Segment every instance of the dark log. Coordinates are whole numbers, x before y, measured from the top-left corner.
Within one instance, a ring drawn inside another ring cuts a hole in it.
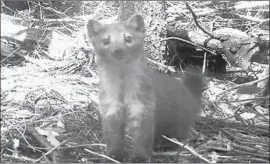
[[[267,58],[268,54],[266,52],[269,46],[268,45],[267,41],[264,41],[259,38],[253,37],[248,36],[247,34],[239,30],[230,28],[224,28],[214,31],[213,34],[214,34],[216,38],[217,36],[221,42],[223,46],[223,51],[224,51],[228,61],[231,65],[235,66],[240,67],[245,70],[249,67],[250,63],[250,62],[255,61],[259,63],[263,63],[267,62]]]
[[[241,31],[235,29],[227,28],[214,31],[213,34],[217,39],[212,39],[205,35],[206,34],[191,31],[190,33],[185,30],[173,29],[168,29],[167,33],[167,37],[177,37],[194,43],[194,45],[189,44],[181,41],[175,40],[169,40],[167,44],[169,52],[169,55],[165,57],[168,65],[174,65],[178,67],[184,67],[187,63],[192,63],[196,65],[201,66],[203,62],[203,56],[206,51],[198,50],[199,49],[196,45],[203,46],[216,53],[214,56],[213,53],[207,53],[207,58],[208,62],[207,66],[207,70],[216,74],[223,74],[226,70],[226,64],[242,68],[244,71],[248,68],[251,62],[255,61],[259,63],[265,63],[268,61],[267,58],[269,56],[268,51],[268,42],[260,39],[261,38],[250,37],[245,33]]]
[[[164,56],[167,62],[166,64],[171,66],[175,66],[179,68],[184,68],[188,65],[193,65],[197,66],[202,67],[203,63],[203,58],[205,53],[202,49],[188,43],[177,40],[169,40],[168,42],[167,40],[168,53],[169,51],[168,56]],[[206,67],[207,71],[210,71],[206,74],[210,75],[213,75],[221,79],[226,70],[226,62],[221,55],[219,55],[213,52],[214,53],[207,53],[207,63]],[[204,36],[194,32],[188,32],[185,30],[176,30],[168,29],[167,32],[167,37],[177,37],[186,40],[202,47],[204,47],[204,43],[207,39],[208,38]],[[210,40],[205,44],[206,48],[213,49],[217,51],[221,51],[221,44],[222,43],[217,40],[212,39],[210,42]]]

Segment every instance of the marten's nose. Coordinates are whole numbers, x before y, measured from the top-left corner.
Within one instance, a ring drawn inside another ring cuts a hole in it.
[[[116,48],[115,50],[115,54],[122,54],[123,52],[122,48]]]
[[[121,59],[122,59],[124,55],[123,50],[122,48],[118,47],[114,50],[114,57],[120,60]]]

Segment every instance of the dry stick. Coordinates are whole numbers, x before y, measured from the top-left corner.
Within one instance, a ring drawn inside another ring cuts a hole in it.
[[[68,17],[67,15],[67,18],[57,19],[47,19],[41,20],[33,18],[30,19],[34,22],[48,23],[52,23],[51,24],[62,22],[79,22],[83,23],[84,22],[83,18],[79,17],[80,16]],[[29,17],[27,17],[23,15],[22,15],[17,12],[6,6],[2,6],[4,7],[11,11],[15,13],[18,13],[23,18],[27,20],[29,20]],[[12,19],[20,21],[24,21],[21,18],[13,17],[12,18]],[[37,5],[46,9],[47,8],[39,4],[35,3]],[[61,14],[66,15],[65,13],[58,13],[56,14]],[[53,9],[52,11],[54,12],[58,12],[57,11]],[[48,9],[50,10],[53,8]],[[33,3],[33,1],[30,2]]]
[[[249,155],[253,157],[255,156],[256,157],[265,158],[269,158],[269,152],[264,152],[266,151],[259,150],[249,147],[232,143],[231,146],[233,147],[232,151],[243,154],[244,155]]]
[[[205,33],[211,37],[211,38],[215,38],[214,35],[213,35],[205,30],[205,29],[200,26],[197,20],[197,17],[191,8],[188,3],[185,3],[186,6],[191,13],[195,22],[195,23],[198,27],[200,29]]]
[[[165,152],[153,152],[152,155],[155,156],[171,156],[175,157],[176,154],[179,154],[179,151],[167,151]]]
[[[220,103],[226,103],[233,102],[237,102],[250,101],[262,100],[266,99],[265,100],[269,99],[269,97],[256,97],[254,98],[244,99],[229,101],[220,101]]]
[[[212,162],[205,158],[199,154],[193,149],[191,148],[187,145],[185,145],[181,143],[178,141],[176,141],[163,135],[162,136],[162,137],[176,144],[181,146],[191,152],[191,153],[199,158],[205,162],[210,163],[214,163],[216,162]]]
[[[184,39],[183,39],[176,37],[169,37],[164,39],[163,39],[158,42],[160,42],[170,40],[177,40],[187,43],[196,47],[198,47],[210,53],[211,54],[216,56],[217,54],[209,50],[204,47],[193,43]]]
[[[28,146],[35,151],[36,151],[36,148],[30,144],[24,135],[24,133],[22,133],[16,126],[16,129],[20,134]]]
[[[80,145],[75,145],[77,146],[69,145],[65,146],[67,147],[62,147],[62,149],[78,148],[83,147],[92,147],[97,146],[102,147],[106,147],[106,145],[104,144],[84,144]]]
[[[229,72],[230,74],[239,73],[245,73],[248,71],[244,70],[240,69],[242,70],[236,70],[226,71],[227,75]],[[252,71],[253,73],[258,73],[261,71]],[[251,71],[250,71],[250,72],[251,72]]]
[[[269,78],[269,75],[260,79],[258,79],[254,81],[248,82],[243,84],[237,85],[222,92],[215,96],[217,97],[231,90],[233,90],[243,86],[249,86],[257,83],[261,81],[265,80]]]
[[[2,159],[1,164],[3,160],[4,162],[3,158],[4,160],[4,156],[5,157],[9,159],[13,159],[21,161],[20,162],[24,161],[25,162],[34,163],[35,161],[35,159],[32,159],[26,156],[22,156],[22,155],[17,156],[6,154],[1,154],[1,161]]]
[[[60,16],[69,17],[64,13],[54,9],[51,7],[45,7],[43,6],[39,3],[33,2],[35,1],[32,1],[30,2],[40,7],[41,8],[45,9],[43,10],[48,10],[52,12],[54,12]]]
[[[34,121],[26,121],[26,124],[30,125],[34,125],[32,124],[43,122],[41,123],[46,122],[50,122],[52,118],[53,119],[54,119],[58,117],[58,115],[54,116],[52,116],[42,119]],[[63,114],[62,116],[64,116],[69,115],[74,113],[78,113],[78,111],[74,111],[72,112]]]
[[[60,146],[67,142],[67,140],[66,140],[62,142],[58,145],[53,148],[43,155],[38,159],[35,161],[33,162],[35,163],[39,162],[41,160],[46,156],[52,152]]]
[[[120,162],[103,154],[101,154],[97,153],[85,148],[84,150],[90,153],[101,157],[109,160],[115,163],[120,163]]]
[[[21,48],[19,47],[17,48],[8,55],[3,59],[1,60],[1,64],[3,62],[14,54],[16,55],[15,52],[16,52]],[[2,46],[1,49],[2,51]]]
[[[33,138],[37,140],[37,142],[44,146],[45,147],[49,149],[53,149],[54,147],[51,143],[36,130],[33,125],[28,125],[26,129],[26,133],[27,133],[33,137]],[[52,158],[54,162],[55,162],[59,161],[58,157],[60,156],[60,152],[58,151],[54,151],[56,152],[52,153]]]
[[[245,3],[236,3],[236,5],[232,7],[227,8],[233,10],[239,10],[243,9],[247,10],[248,9],[262,7],[267,5],[268,6],[269,6],[269,2],[267,1],[261,1],[258,3],[255,1],[251,2],[253,1],[242,1]]]
[[[230,13],[233,15],[239,16],[238,17],[246,20],[255,22],[260,23],[264,23],[269,22],[269,18],[267,19],[261,19],[249,16],[245,16],[235,13]]]
[[[202,74],[206,73],[205,72],[206,64],[206,51],[204,54],[203,66],[202,70]]]
[[[173,67],[169,66],[167,66],[154,60],[147,57],[147,60],[153,63],[154,64],[166,69],[168,69],[170,72],[175,73],[176,71]]]

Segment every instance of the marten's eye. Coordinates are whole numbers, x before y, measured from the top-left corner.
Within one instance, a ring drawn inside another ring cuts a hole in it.
[[[128,43],[132,43],[132,37],[130,36],[125,36],[125,42]]]
[[[110,37],[109,37],[102,39],[102,42],[105,46],[110,44]]]

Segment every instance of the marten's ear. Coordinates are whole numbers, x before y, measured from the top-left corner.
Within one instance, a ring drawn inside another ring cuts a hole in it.
[[[137,31],[144,33],[145,31],[145,26],[143,18],[141,15],[136,15],[132,17],[128,20],[127,21],[127,25],[133,28]]]
[[[87,26],[87,33],[90,40],[97,35],[102,31],[104,27],[103,24],[102,24],[98,21],[91,19],[87,22],[86,28]]]

